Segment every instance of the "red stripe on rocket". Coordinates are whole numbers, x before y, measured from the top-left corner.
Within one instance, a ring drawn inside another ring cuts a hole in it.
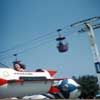
[[[0,86],[1,86],[8,83],[7,80],[3,79],[0,78]]]

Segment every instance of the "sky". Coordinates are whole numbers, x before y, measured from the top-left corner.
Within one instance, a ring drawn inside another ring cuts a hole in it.
[[[87,32],[79,34],[77,31],[81,28],[77,27],[69,27],[72,23],[96,16],[100,16],[100,0],[0,0],[0,62],[5,64],[12,68],[12,63],[15,59],[16,58],[12,55],[14,54],[18,54],[18,59],[22,61],[26,66],[27,70],[35,70],[39,68],[51,70],[55,70],[58,72],[56,76],[57,77],[70,77],[74,76],[91,75],[96,75],[95,69],[94,67],[93,58],[88,38]],[[67,42],[69,46],[69,50],[67,52],[63,53],[59,53],[57,49],[57,43],[56,39],[58,36],[57,29],[63,29],[61,34],[65,35],[67,39],[63,42]],[[100,52],[100,29],[98,29],[94,31],[98,48]]]

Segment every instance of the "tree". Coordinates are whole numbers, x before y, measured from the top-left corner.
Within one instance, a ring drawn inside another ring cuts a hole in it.
[[[94,98],[94,97],[99,89],[99,85],[97,84],[98,80],[96,76],[91,76],[93,75],[89,76],[91,75],[85,75],[87,76],[78,77],[80,78],[73,77],[81,86],[81,90],[82,92],[80,97],[86,99],[90,99]]]

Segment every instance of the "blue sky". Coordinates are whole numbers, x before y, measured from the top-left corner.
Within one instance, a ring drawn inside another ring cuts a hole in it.
[[[85,19],[97,16],[100,16],[100,0],[0,0],[0,53],[0,62],[12,67],[12,62],[15,58],[14,59],[13,54],[17,53],[18,54],[18,58],[26,65],[28,71],[29,70],[34,70],[38,68],[44,68],[52,70],[57,70],[58,72],[57,77],[63,77],[80,76],[90,74],[96,75],[94,74],[96,74],[93,62],[93,59],[91,51],[87,33],[80,33],[82,34],[77,33],[78,27],[76,28],[70,28],[69,25],[75,22]],[[58,52],[56,47],[57,43],[56,39],[57,35],[56,29],[65,27],[64,31],[61,32],[65,34],[66,40],[69,44],[69,51],[63,54]],[[95,31],[96,41],[100,52],[100,29],[96,29]],[[10,50],[8,49],[13,49],[11,48],[15,48],[14,50]],[[7,50],[9,52],[3,52]]]

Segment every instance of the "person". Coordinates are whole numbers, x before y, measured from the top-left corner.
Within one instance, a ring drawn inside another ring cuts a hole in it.
[[[68,51],[68,44],[66,44],[68,43],[64,44],[60,41],[57,47],[59,51],[60,52],[64,52]]]
[[[20,71],[21,72],[25,71],[25,65],[21,63],[18,61],[17,61],[12,64],[14,64],[14,68],[16,71]]]

